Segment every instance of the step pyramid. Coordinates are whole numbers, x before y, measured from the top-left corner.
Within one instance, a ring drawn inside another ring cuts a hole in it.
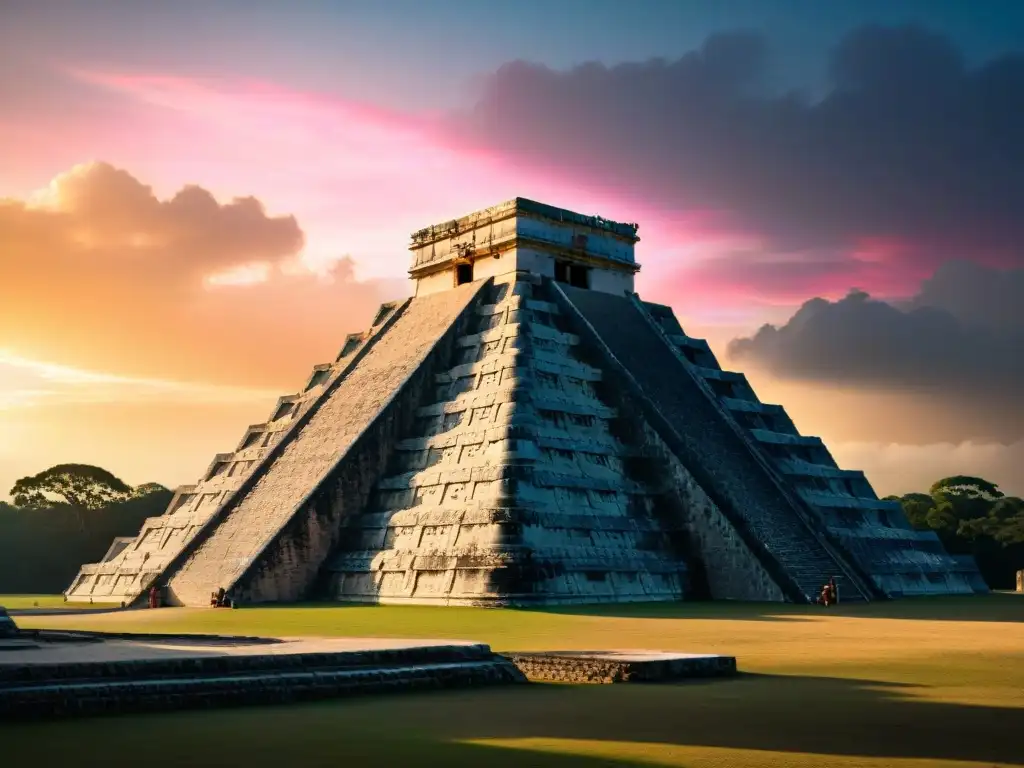
[[[508,604],[536,600],[577,602],[616,599],[679,600],[686,584],[686,562],[680,521],[659,519],[658,490],[641,455],[616,432],[617,409],[601,396],[601,371],[573,354],[580,340],[567,330],[556,306],[544,299],[542,281],[525,274],[484,288],[474,322],[459,339],[446,367],[434,375],[435,389],[416,415],[409,437],[397,443],[390,474],[380,481],[366,510],[343,521],[338,551],[326,564],[328,593],[341,600]]]
[[[669,307],[645,303],[634,292],[636,227],[519,199],[419,231],[412,237],[414,298],[383,306],[367,332],[348,336],[334,363],[317,365],[302,392],[279,399],[268,422],[249,427],[235,451],[218,455],[198,484],[179,489],[164,516],[147,520],[137,538],[116,540],[101,563],[85,565],[66,593],[68,601],[137,601],[154,585],[171,604],[205,605],[219,588],[241,603],[294,601],[313,597],[366,602],[496,605],[683,599],[688,596],[807,602],[833,577],[843,600],[866,600],[920,593],[966,593],[985,590],[973,561],[951,559],[933,533],[911,530],[898,504],[879,500],[862,473],[839,469],[819,438],[801,436],[781,406],[760,403],[743,375],[722,370],[705,341],[686,336]]]

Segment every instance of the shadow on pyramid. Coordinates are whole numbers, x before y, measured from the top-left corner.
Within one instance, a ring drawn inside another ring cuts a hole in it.
[[[178,489],[165,515],[147,520],[137,537],[116,539],[101,562],[84,566],[66,593],[68,601],[140,602],[154,586],[168,605],[204,606],[220,588],[238,605],[323,598],[352,602],[495,606],[677,600],[688,598],[812,602],[829,579],[835,579],[842,602],[987,590],[972,559],[948,556],[934,532],[913,531],[896,502],[879,500],[862,472],[840,469],[820,439],[800,435],[782,407],[761,403],[742,374],[722,370],[706,342],[686,336],[669,307],[643,302],[634,292],[636,227],[518,199],[413,234],[412,238],[414,298],[383,305],[368,332],[348,336],[334,362],[316,366],[302,392],[280,398],[268,423],[249,426],[235,452],[218,454],[200,482]]]

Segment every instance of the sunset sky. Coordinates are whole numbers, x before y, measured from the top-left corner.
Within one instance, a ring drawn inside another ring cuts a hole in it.
[[[804,433],[821,435],[843,467],[864,469],[880,494],[922,490],[944,474],[981,474],[1017,494],[1024,493],[1024,2],[741,0],[718,2],[631,0],[295,2],[212,0],[151,3],[6,0],[0,4],[0,499],[17,478],[59,462],[99,463],[132,484],[154,481],[172,486],[197,480],[216,452],[233,449],[248,424],[265,420],[278,396],[300,388],[313,364],[333,359],[346,334],[366,328],[378,303],[407,295],[408,236],[413,230],[518,196],[640,224],[638,291],[645,299],[671,304],[689,334],[708,338],[725,367],[746,371],[762,401],[783,403]]]

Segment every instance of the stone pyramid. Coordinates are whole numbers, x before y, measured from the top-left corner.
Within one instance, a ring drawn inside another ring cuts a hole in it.
[[[867,600],[921,593],[968,593],[986,589],[972,560],[950,558],[933,532],[912,531],[897,503],[879,500],[861,472],[839,469],[820,439],[800,435],[781,406],[760,403],[742,374],[722,371],[706,342],[686,336],[670,308],[643,302],[634,292],[636,227],[519,199],[419,231],[412,237],[414,298],[382,306],[369,331],[347,337],[334,363],[316,366],[302,392],[279,399],[267,424],[250,425],[234,453],[219,454],[198,484],[178,489],[165,515],[147,520],[137,538],[116,540],[101,563],[85,565],[67,592],[68,601],[136,601],[155,585],[170,604],[205,605],[220,587],[242,604],[327,598],[345,601],[496,605],[714,598],[807,602],[834,576],[843,600]]]

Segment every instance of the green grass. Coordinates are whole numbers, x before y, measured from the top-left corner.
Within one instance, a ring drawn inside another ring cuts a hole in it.
[[[62,595],[0,595],[0,606],[9,609],[31,609],[35,608],[46,609],[94,609],[119,607],[116,603],[65,603]]]
[[[33,763],[117,766],[214,765],[281,766],[568,766],[836,766],[895,767],[1024,765],[1024,596],[993,595],[979,598],[919,599],[826,611],[820,608],[727,603],[620,606],[552,611],[527,611],[445,608],[314,606],[234,610],[172,609],[96,615],[21,617],[19,625],[126,631],[179,631],[235,634],[393,636],[472,639],[489,642],[496,650],[642,648],[734,654],[744,674],[733,680],[665,685],[568,686],[546,685],[355,699],[311,705],[133,716],[0,728],[0,744],[7,754],[30,754]]]

